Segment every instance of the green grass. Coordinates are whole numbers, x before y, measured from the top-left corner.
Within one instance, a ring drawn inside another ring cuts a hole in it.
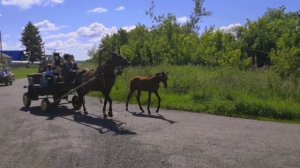
[[[30,74],[37,73],[38,69],[37,71],[37,67],[31,67],[27,68],[25,67],[21,67],[19,68],[13,68],[11,69],[14,74],[15,74],[16,79],[18,79],[27,78],[27,74]]]
[[[300,92],[299,79],[286,78],[284,80],[270,70],[243,71],[232,68],[213,68],[213,69],[194,66],[176,66],[162,65],[153,67],[139,67],[129,68],[125,70],[122,76],[118,76],[116,84],[112,92],[112,96],[113,100],[124,102],[126,101],[129,88],[130,79],[134,76],[139,75],[153,75],[158,72],[164,71],[169,73],[168,89],[161,87],[159,92],[162,99],[161,107],[165,108],[191,111],[196,112],[203,112],[213,114],[226,116],[268,120],[279,120],[296,122],[300,121]],[[147,102],[148,94],[144,92],[141,97],[141,101],[144,106]],[[156,107],[158,101],[153,93],[152,100],[152,106]],[[130,102],[136,104],[136,99],[134,94]],[[96,94],[91,94],[95,96]]]

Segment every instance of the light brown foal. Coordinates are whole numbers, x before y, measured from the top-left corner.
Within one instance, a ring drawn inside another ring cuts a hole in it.
[[[158,106],[156,112],[157,114],[158,112],[160,107],[160,103],[161,99],[158,93],[160,81],[161,82],[163,83],[165,88],[167,88],[168,73],[161,72],[163,73],[158,73],[154,76],[147,77],[137,76],[133,78],[130,82],[130,91],[128,95],[126,106],[126,110],[128,111],[128,104],[131,97],[135,90],[136,91],[137,89],[137,101],[139,105],[141,111],[144,112],[144,111],[140,103],[140,99],[141,91],[148,91],[148,107],[147,105],[148,114],[151,114],[150,109],[151,96],[152,92],[154,92],[158,99]]]

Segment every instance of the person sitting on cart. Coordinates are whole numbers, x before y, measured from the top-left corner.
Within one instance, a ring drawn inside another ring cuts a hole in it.
[[[59,53],[55,53],[53,54],[54,58],[52,66],[53,71],[54,75],[58,76],[59,78],[61,75],[61,70],[62,66],[61,59]]]
[[[41,82],[41,87],[45,87],[52,88],[54,84],[55,80],[55,78],[54,74],[52,70],[52,66],[51,65],[47,65],[46,70],[47,71],[43,72]]]
[[[65,83],[73,83],[74,81],[77,70],[79,69],[76,63],[73,61],[74,57],[75,56],[68,54],[66,54],[65,53],[64,58],[66,62],[63,64],[62,69],[62,75],[63,73]]]
[[[45,59],[39,64],[38,73],[42,73],[46,71],[47,69],[48,62],[48,58],[46,56]]]

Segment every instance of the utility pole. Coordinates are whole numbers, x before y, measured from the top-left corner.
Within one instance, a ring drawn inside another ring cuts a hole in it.
[[[0,49],[1,59],[1,63],[3,63],[3,59],[2,48],[2,41],[1,30],[0,33]]]

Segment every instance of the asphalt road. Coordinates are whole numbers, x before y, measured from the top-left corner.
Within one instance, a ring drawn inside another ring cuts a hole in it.
[[[41,112],[40,101],[33,102],[31,108],[27,109],[23,108],[22,95],[27,90],[22,87],[27,84],[27,80],[18,80],[11,86],[0,86],[0,168],[58,168],[83,167],[90,168],[123,167],[134,168],[147,167],[151,168],[168,167],[239,167],[300,167],[300,125],[266,122],[193,113],[170,110],[161,110],[159,115],[150,115],[139,113],[137,106],[133,105],[128,106],[131,112],[125,112],[125,105],[114,102],[113,106],[114,114],[113,119],[103,120],[101,111],[102,106],[97,99],[87,98],[86,102],[89,115],[85,116],[73,110],[70,104],[62,105],[48,113]]]

